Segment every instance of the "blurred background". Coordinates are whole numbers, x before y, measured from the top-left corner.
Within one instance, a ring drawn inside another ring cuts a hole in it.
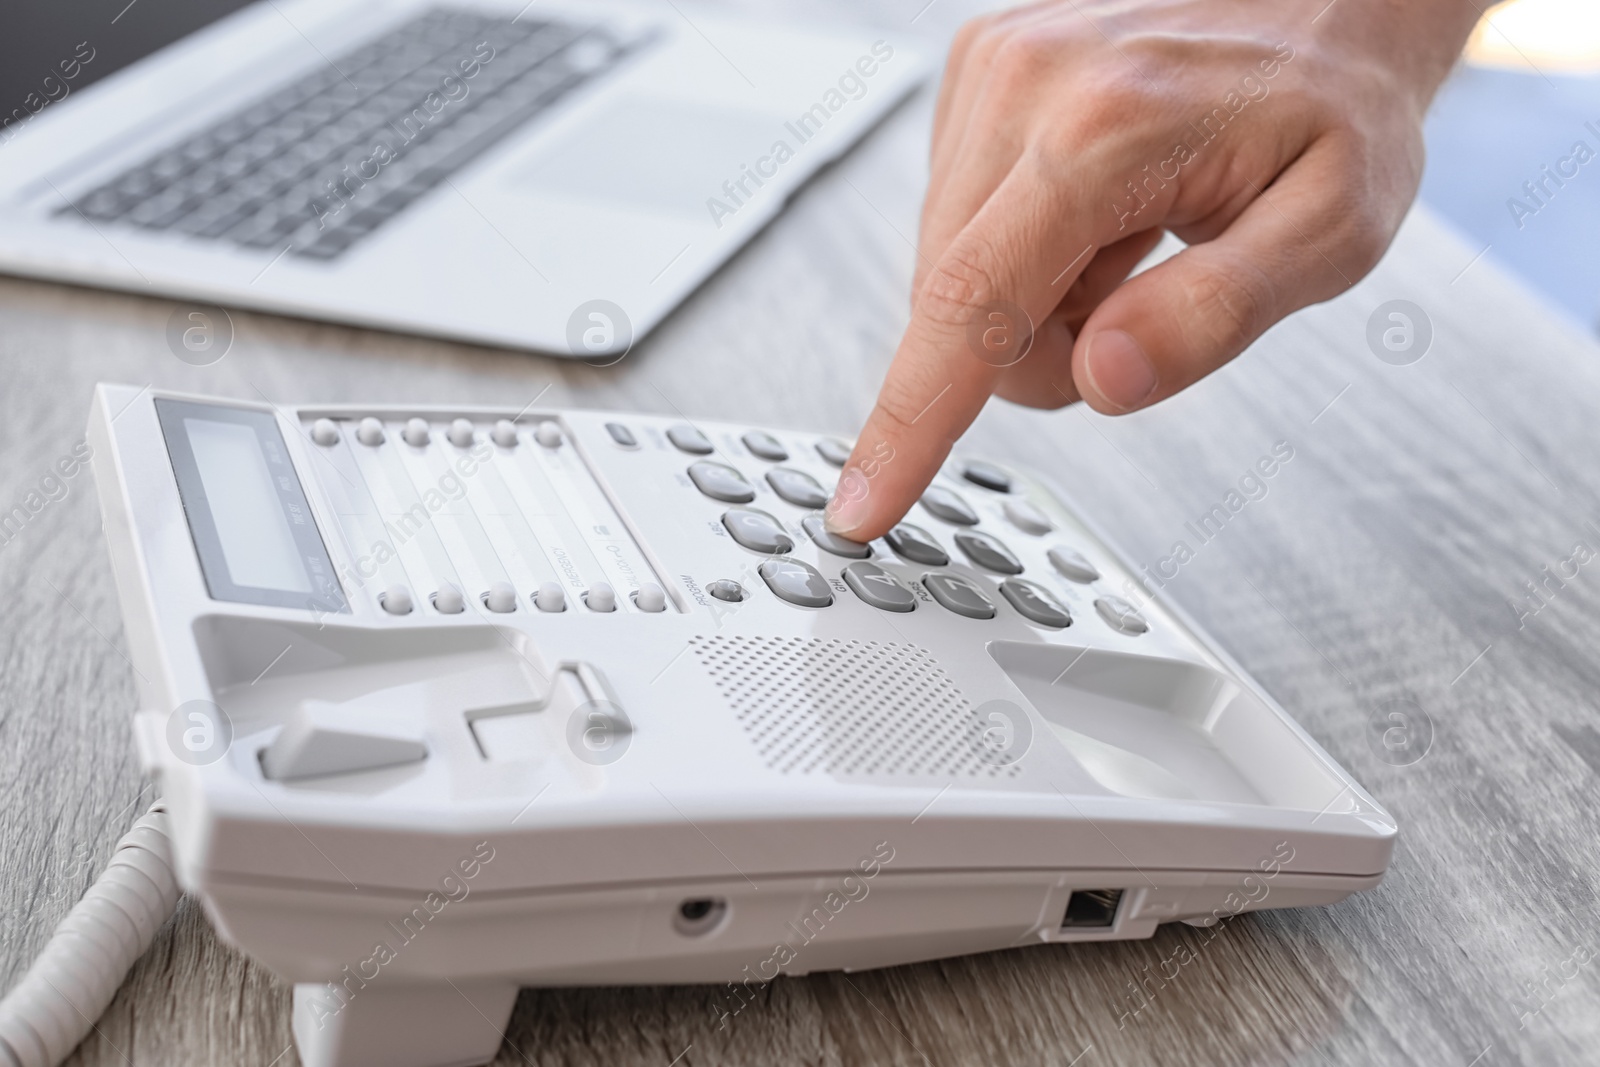
[[[1600,333],[1600,175],[1600,5],[1593,0],[1509,0],[1491,8],[1467,47],[1465,60],[1441,90],[1426,126],[1428,160],[1420,198],[1459,228],[1483,254],[1513,272],[1592,333]]]

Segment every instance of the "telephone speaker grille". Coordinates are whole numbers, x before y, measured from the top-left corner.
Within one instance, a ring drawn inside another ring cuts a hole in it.
[[[887,775],[1011,777],[1020,772],[1017,764],[998,765],[984,745],[972,705],[928,650],[914,645],[825,639],[729,636],[693,638],[696,654],[734,710],[749,740],[769,767],[785,773],[823,773],[839,775]]]

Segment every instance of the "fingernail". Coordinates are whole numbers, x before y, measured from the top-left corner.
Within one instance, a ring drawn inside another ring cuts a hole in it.
[[[1129,411],[1142,405],[1154,392],[1158,384],[1157,372],[1153,363],[1134,337],[1122,330],[1106,329],[1093,334],[1089,340],[1084,361],[1085,371],[1091,388],[1109,404],[1121,411]]]
[[[841,474],[838,485],[824,512],[824,526],[828,531],[843,536],[848,536],[863,525],[867,518],[867,480],[858,468],[850,468]]]

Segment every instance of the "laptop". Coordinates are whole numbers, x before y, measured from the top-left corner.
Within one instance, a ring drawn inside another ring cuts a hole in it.
[[[121,0],[108,4],[44,4],[7,14],[0,70],[0,271],[613,362],[774,216],[807,179],[853,144],[923,80],[928,66],[908,41],[886,30],[777,24],[678,4],[475,0]]]

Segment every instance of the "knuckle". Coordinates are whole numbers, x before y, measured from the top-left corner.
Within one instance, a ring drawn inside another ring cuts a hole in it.
[[[921,291],[916,309],[919,316],[931,325],[964,328],[973,316],[987,304],[997,298],[999,290],[993,270],[987,264],[990,258],[970,247],[951,247],[930,271]]]
[[[1270,283],[1264,272],[1250,264],[1229,261],[1200,272],[1188,279],[1185,295],[1188,305],[1196,311],[1194,321],[1203,335],[1197,339],[1206,347],[1224,350],[1231,355],[1241,351],[1270,325]]]

